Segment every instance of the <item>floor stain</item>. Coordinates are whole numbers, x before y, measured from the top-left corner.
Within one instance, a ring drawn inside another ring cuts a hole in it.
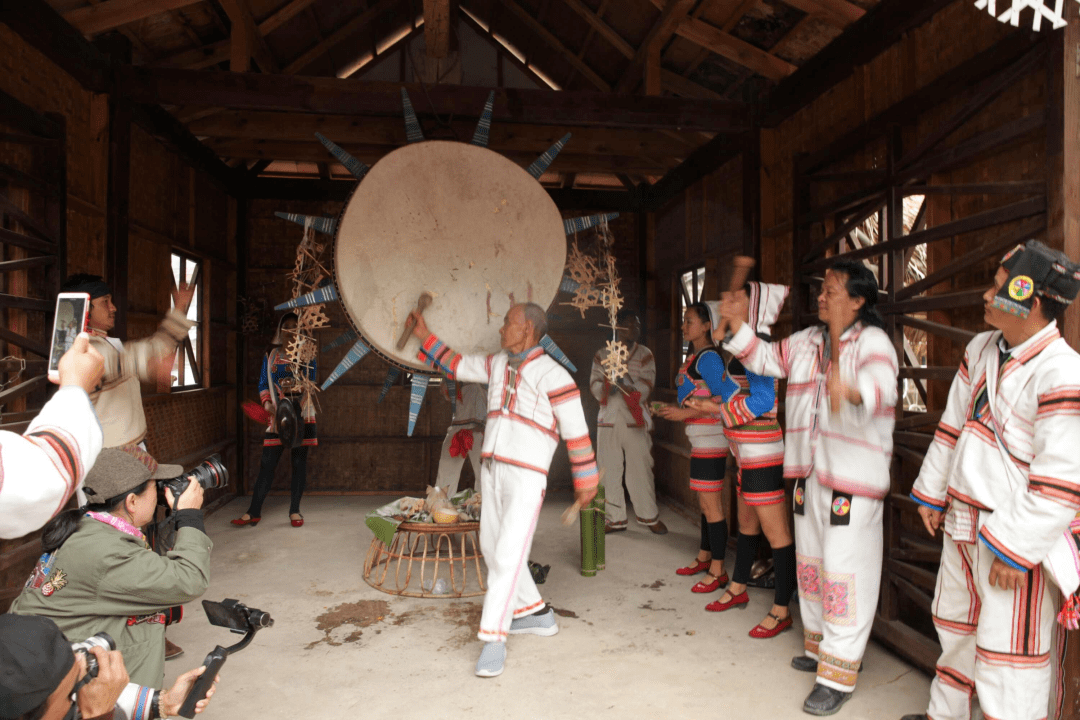
[[[654,607],[651,600],[639,606],[639,609],[653,611],[667,611],[676,612],[675,608],[668,608]]]
[[[566,609],[552,607],[553,612],[557,615],[561,617],[566,617],[571,618],[578,619],[579,617],[574,611]]]
[[[642,584],[641,588],[657,590],[665,586],[664,580],[658,580],[650,585]]]
[[[305,649],[311,649],[324,642],[332,646],[355,642],[362,636],[362,629],[387,618],[390,614],[388,601],[379,601],[366,600],[354,603],[345,603],[332,607],[316,618],[317,624],[315,628],[324,633],[324,637],[307,645]],[[341,641],[335,641],[331,635],[332,631],[347,625],[353,625],[356,629]]]

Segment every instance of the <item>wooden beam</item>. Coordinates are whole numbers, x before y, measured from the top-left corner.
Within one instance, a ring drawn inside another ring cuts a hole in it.
[[[214,66],[229,60],[231,56],[231,40],[223,40],[200,47],[192,48],[174,54],[153,63],[156,67],[172,67],[190,69],[201,69]]]
[[[594,27],[590,27],[582,44],[580,50],[575,54],[579,60],[583,60],[587,52],[591,48],[593,39],[597,31]],[[600,3],[596,10],[595,14],[598,19],[602,20],[609,7],[613,0],[600,0]],[[578,72],[576,67],[571,66],[567,78],[563,83],[563,87],[567,87],[574,78]]]
[[[310,162],[321,162],[330,159],[327,151],[318,142],[264,142],[242,140],[215,146],[213,151],[221,157],[247,160],[268,159],[283,161]],[[572,153],[569,146],[559,154],[557,170],[611,174],[617,172],[654,175],[664,173],[675,165],[677,161],[656,160],[643,156],[587,155]],[[371,165],[393,150],[386,146],[360,146],[353,144],[342,144],[343,148],[359,160]],[[501,152],[504,156],[525,168],[537,159],[538,152]]]
[[[896,43],[907,33],[926,22],[935,14],[957,0],[883,0],[821,51],[773,89],[765,105],[762,121],[764,127],[773,128],[802,108],[851,75],[857,67],[864,65]]]
[[[266,41],[255,23],[248,4],[248,0],[219,0],[229,17],[232,24],[232,35],[231,68],[234,72],[247,70],[247,58],[253,58],[263,73],[277,73],[279,69]]]
[[[409,89],[419,115],[435,112],[442,116],[479,117],[491,89],[443,85],[424,88],[414,83],[401,84],[345,79],[138,67],[118,68],[116,90],[138,102],[178,106],[194,105],[240,109],[401,117],[400,87]],[[504,88],[495,91],[494,122],[509,122],[692,131],[735,132],[749,128],[749,112],[746,103],[662,97],[656,98],[577,92]]]
[[[579,71],[596,87],[601,91],[608,92],[612,89],[611,85],[568,48],[536,18],[514,0],[498,0],[546,43],[562,55],[564,59]]]
[[[640,78],[640,72],[646,61],[651,48],[655,46],[660,49],[669,41],[680,23],[694,6],[696,0],[668,0],[668,4],[663,9],[659,18],[650,30],[641,46],[637,50],[616,86],[616,92],[625,93],[631,92]]]
[[[307,50],[294,60],[284,67],[282,72],[287,75],[298,73],[324,54],[330,49],[341,43],[366,26],[374,19],[398,4],[399,0],[381,0],[381,1],[347,22],[325,39]]]
[[[66,21],[84,35],[96,35],[132,22],[165,12],[195,4],[202,0],[109,0],[100,4],[83,7],[66,13],[63,16]]]
[[[679,36],[749,69],[771,80],[778,81],[790,76],[797,70],[795,66],[703,21],[687,17],[678,25],[677,32]]]
[[[451,30],[451,19],[456,13],[452,0],[423,0],[423,10],[426,53],[428,57],[439,59],[446,58],[450,50]]]
[[[836,27],[842,29],[861,19],[867,13],[863,9],[845,0],[782,0],[787,4],[812,16],[817,16]]]
[[[714,171],[739,154],[747,140],[747,133],[735,135],[719,134],[710,141],[696,150],[678,166],[669,172],[654,185],[642,188],[643,200],[646,207],[653,211],[660,208],[668,200],[684,190],[699,179]]]
[[[278,28],[285,24],[312,5],[317,0],[291,0],[258,25],[259,33],[264,36],[268,35]]]
[[[79,82],[83,87],[97,93],[108,93],[111,88],[111,71],[108,60],[69,23],[44,0],[20,0],[0,3],[0,20],[33,47]]]
[[[719,26],[723,32],[730,33],[747,13],[761,1],[759,0],[742,0],[738,6],[731,12]],[[682,73],[683,77],[688,77],[709,57],[710,53],[707,49],[702,48],[697,55]],[[706,0],[690,15],[694,18],[700,18],[711,3]],[[674,51],[669,48],[667,60],[671,60],[670,56]],[[659,6],[659,0],[652,0],[654,5]]]
[[[581,0],[561,0],[584,19],[591,29],[602,37],[626,58],[633,58],[636,50],[613,28],[606,23]]]
[[[280,179],[261,177],[250,184],[250,198],[276,200],[310,200],[342,202],[348,199],[355,187],[355,182],[333,180],[329,181],[298,179]],[[590,190],[551,188],[546,190],[560,209],[626,212],[639,212],[642,208],[639,195],[633,192],[623,191]]]
[[[256,141],[288,141],[315,143],[315,133],[319,132],[340,145],[385,145],[387,149],[399,147],[406,142],[404,123],[398,118],[241,111],[219,113],[191,123],[188,128],[195,136],[209,138],[211,148],[228,139],[242,139]],[[575,129],[566,150],[581,154],[644,155],[659,157],[684,157],[699,144],[688,141],[684,136],[674,133],[675,137],[649,130],[583,127]],[[500,123],[492,124],[488,146],[497,151],[535,152],[538,156],[566,134],[567,126]],[[475,119],[461,119],[447,123],[459,137],[469,138],[475,128]]]
[[[664,89],[682,97],[715,100],[722,100],[723,96],[676,73],[665,69],[660,69],[661,78]]]

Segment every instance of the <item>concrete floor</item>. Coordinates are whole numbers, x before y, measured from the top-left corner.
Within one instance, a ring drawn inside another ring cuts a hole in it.
[[[559,617],[561,632],[554,637],[512,636],[505,673],[496,679],[479,679],[472,674],[481,644],[475,637],[480,600],[405,599],[376,591],[362,580],[362,564],[372,536],[363,522],[364,513],[392,499],[380,497],[313,497],[304,499],[305,527],[294,530],[288,522],[286,497],[270,497],[258,528],[235,528],[228,523],[246,509],[247,498],[234,501],[208,518],[208,531],[215,543],[209,600],[235,598],[271,613],[276,623],[225,664],[217,695],[202,718],[267,718],[365,717],[372,718],[465,718],[475,715],[493,718],[806,718],[800,706],[814,679],[789,667],[790,658],[802,651],[802,633],[795,604],[796,628],[772,640],[751,640],[746,633],[770,608],[772,591],[752,590],[749,610],[706,614],[704,604],[720,596],[690,594],[692,582],[673,573],[695,555],[699,530],[665,506],[661,516],[672,532],[659,538],[631,521],[630,531],[607,537],[607,569],[594,578],[580,577],[578,528],[562,528],[558,518],[572,498],[554,495],[543,510],[531,557],[552,567],[542,591],[551,604],[578,617]],[[872,642],[858,689],[837,718],[890,718],[925,709],[930,679]],[[230,645],[240,637],[209,625],[199,603],[191,603],[181,624],[169,630],[169,638],[184,647],[187,654],[167,664],[167,682],[194,666],[216,644]]]

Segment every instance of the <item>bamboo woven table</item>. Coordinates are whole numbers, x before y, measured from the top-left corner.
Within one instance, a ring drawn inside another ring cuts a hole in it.
[[[373,588],[392,595],[421,598],[458,598],[480,596],[486,591],[481,563],[482,555],[478,541],[479,522],[445,524],[401,522],[389,546],[377,537],[373,538],[364,563],[363,578]],[[435,593],[436,585],[443,578],[448,584],[442,593]]]

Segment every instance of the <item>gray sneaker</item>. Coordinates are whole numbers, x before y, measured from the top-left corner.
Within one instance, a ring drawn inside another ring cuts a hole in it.
[[[506,646],[504,642],[487,642],[484,646],[476,665],[475,674],[480,677],[495,677],[503,673],[506,654]]]
[[[549,606],[546,612],[533,614],[519,618],[513,619],[508,634],[530,634],[548,637],[557,634],[559,630],[553,611]]]

